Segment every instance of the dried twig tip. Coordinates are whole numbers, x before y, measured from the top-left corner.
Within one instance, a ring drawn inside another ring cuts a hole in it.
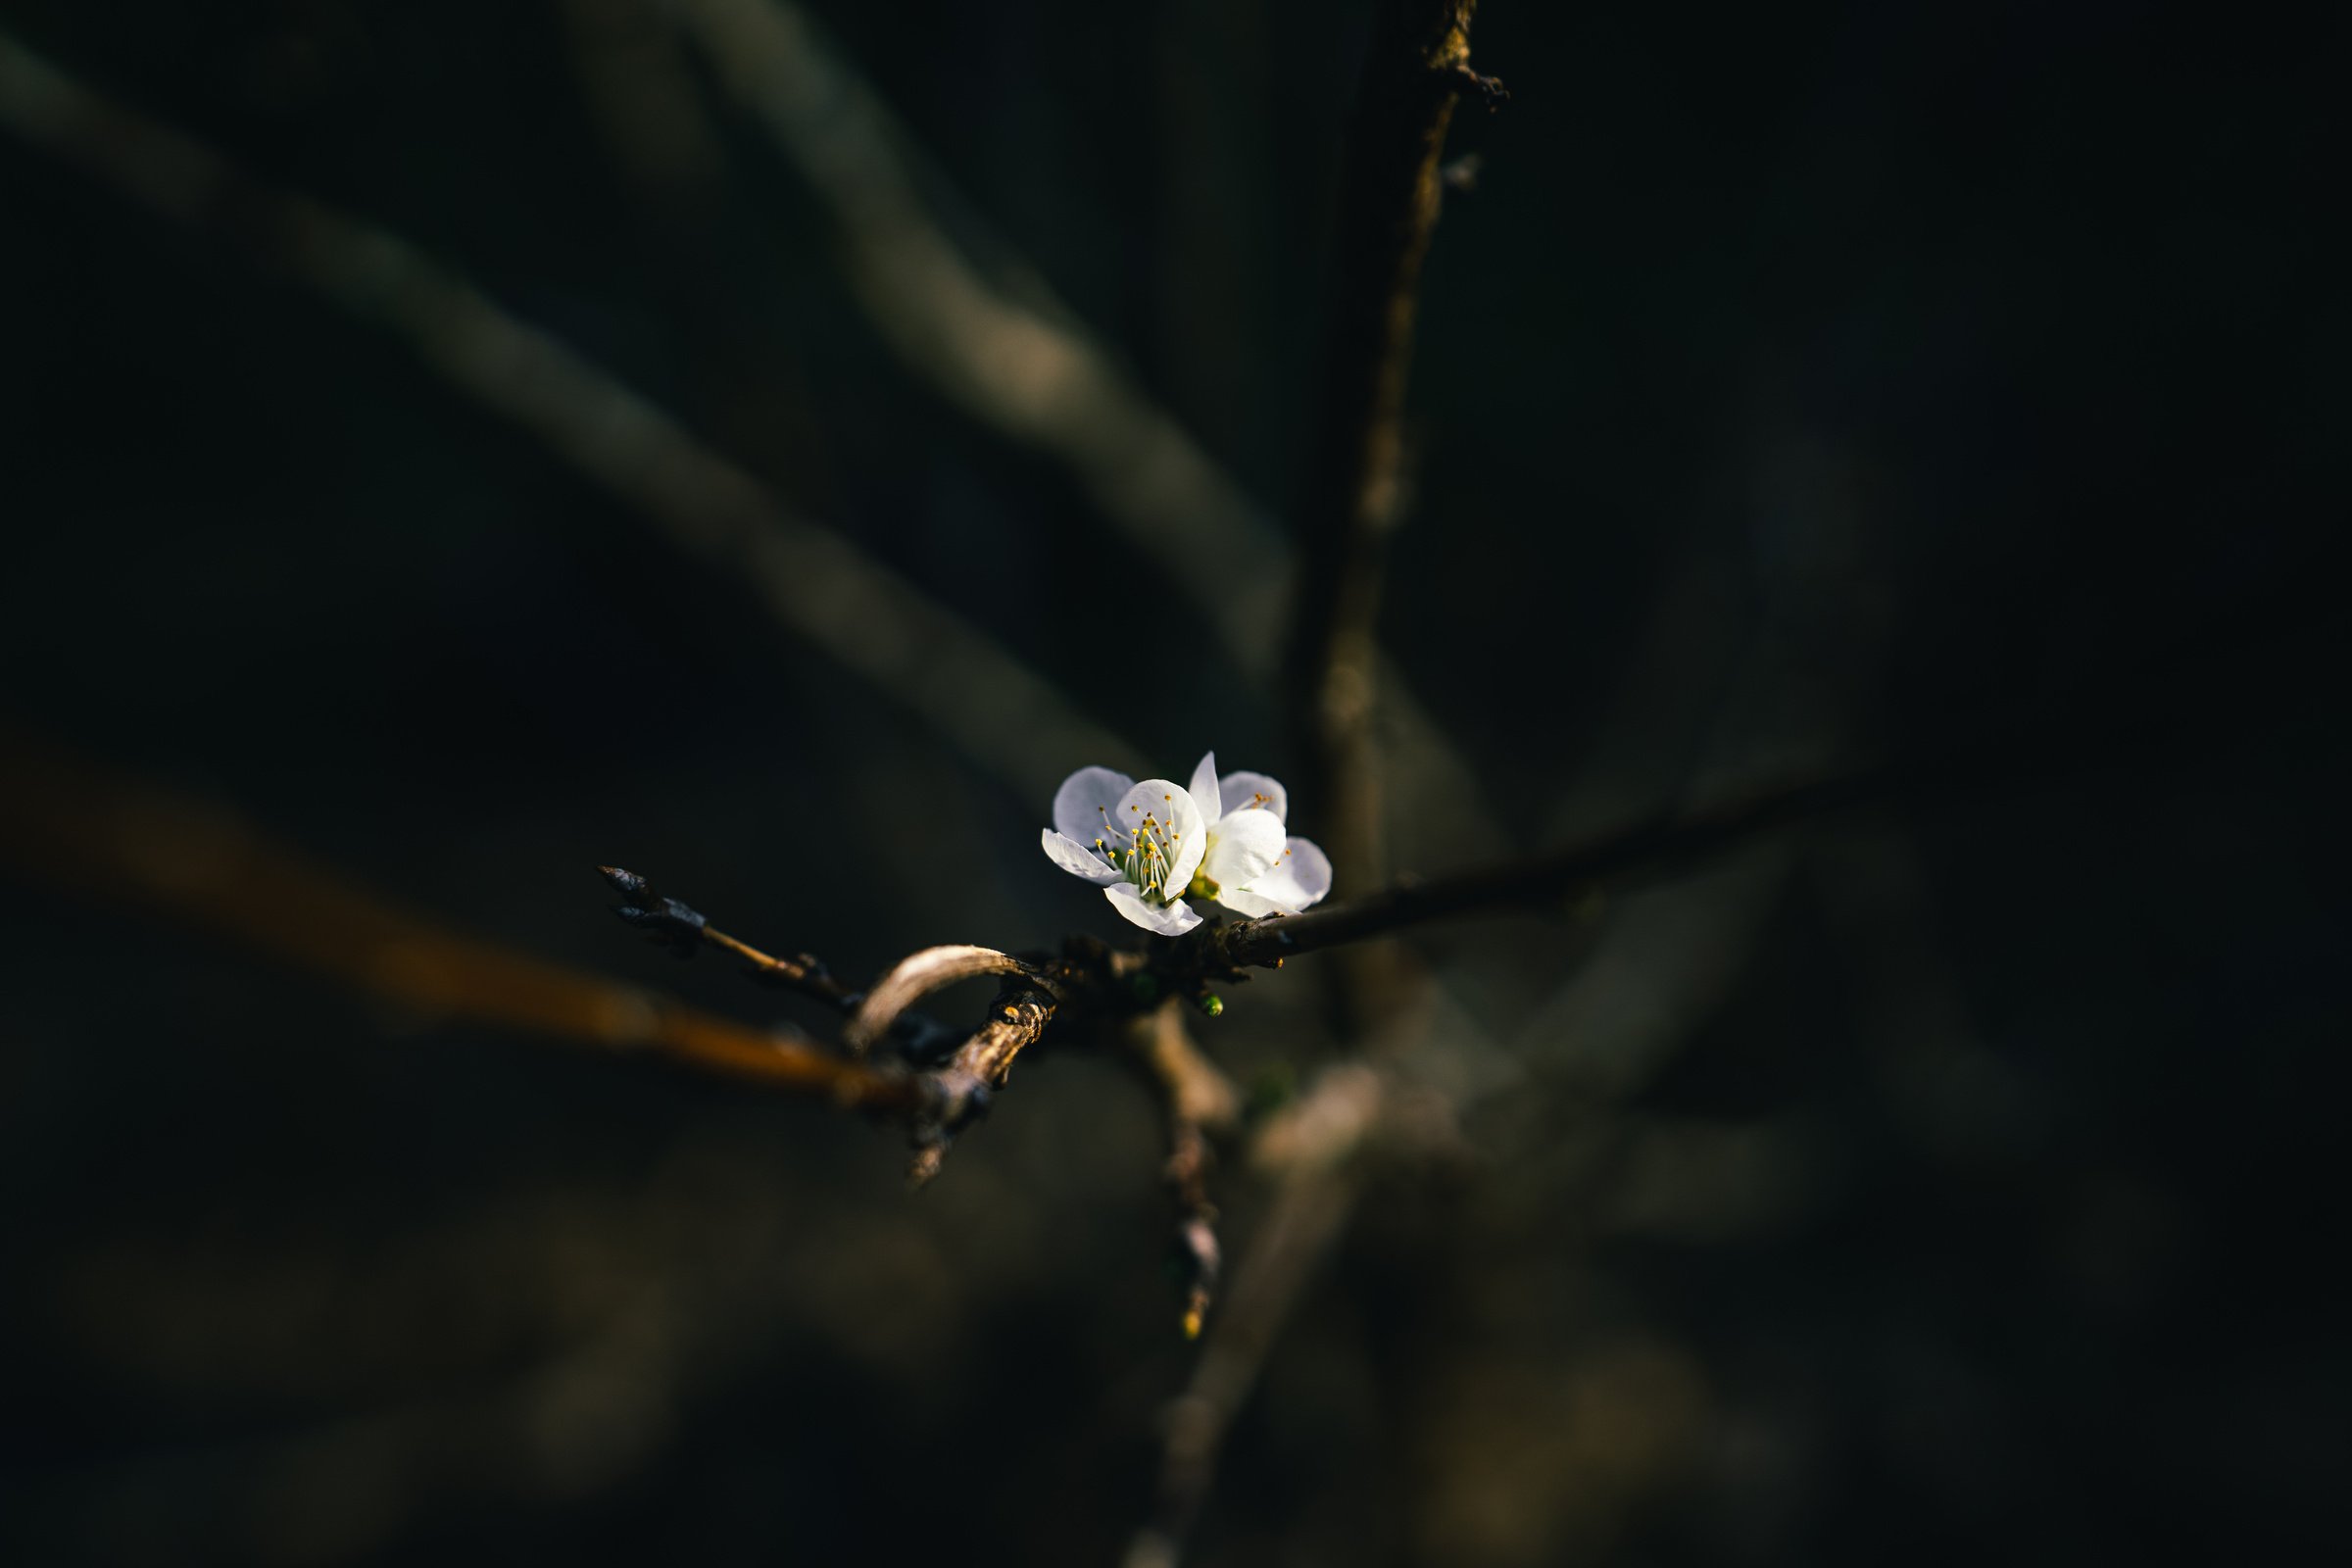
[[[1481,74],[1465,63],[1457,63],[1451,67],[1448,73],[1455,85],[1457,92],[1475,94],[1490,112],[1498,110],[1511,96],[1507,88],[1497,78]]]
[[[644,876],[616,866],[599,865],[597,870],[614,891],[633,900],[644,898],[651,894],[651,884]]]

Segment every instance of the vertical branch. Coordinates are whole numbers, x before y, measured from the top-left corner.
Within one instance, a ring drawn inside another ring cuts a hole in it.
[[[1232,1082],[1200,1049],[1185,1027],[1181,1002],[1171,999],[1152,1013],[1128,1021],[1125,1036],[1127,1051],[1159,1101],[1168,1135],[1169,1152],[1162,1172],[1175,1209],[1174,1232],[1176,1255],[1184,1271],[1183,1328],[1187,1339],[1198,1338],[1214,1301],[1223,1266],[1222,1249],[1215,1229],[1217,1211],[1207,1186],[1216,1159],[1211,1138],[1231,1133],[1240,1115],[1240,1096]]]
[[[1281,617],[1293,577],[1275,520],[1122,365],[1114,348],[1090,331],[1039,282],[1035,267],[996,236],[975,236],[967,203],[948,199],[945,182],[886,99],[804,8],[777,0],[665,0],[679,24],[698,41],[719,87],[762,125],[831,219],[844,277],[883,342],[907,368],[987,427],[1060,464],[1126,542],[1197,601],[1229,655],[1251,681],[1274,674],[1283,658]],[[1381,699],[1383,716],[1421,764],[1418,793],[1446,801],[1451,823],[1488,824],[1480,780],[1437,720],[1393,684]]]
[[[1387,1108],[1384,1077],[1362,1064],[1348,1064],[1326,1071],[1307,1094],[1267,1124],[1253,1141],[1252,1161],[1273,1180],[1268,1209],[1235,1272],[1227,1304],[1209,1324],[1202,1351],[1185,1390],[1168,1410],[1159,1479],[1152,1517],[1130,1544],[1123,1568],[1175,1568],[1213,1486],[1220,1453],[1233,1424],[1256,1387],[1273,1348],[1345,1231],[1362,1192],[1364,1158]]]
[[[1304,743],[1306,819],[1316,822],[1342,889],[1358,893],[1385,880],[1380,791],[1373,732],[1376,625],[1386,535],[1398,519],[1402,482],[1402,413],[1420,271],[1442,202],[1440,161],[1457,91],[1470,81],[1468,33],[1476,0],[1386,0],[1379,15],[1352,128],[1337,220],[1334,286],[1318,431],[1298,524],[1301,559],[1286,670],[1296,732]]]

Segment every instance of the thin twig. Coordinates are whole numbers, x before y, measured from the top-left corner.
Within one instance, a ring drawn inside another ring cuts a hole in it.
[[[708,947],[743,959],[755,980],[806,995],[853,1020],[868,998],[841,983],[821,960],[808,952],[787,958],[769,954],[712,926],[698,909],[656,889],[648,877],[619,867],[598,867],[610,887],[629,901],[612,911],[629,925],[662,941],[681,958]],[[925,1013],[900,1007],[886,1027],[904,1058],[916,1066],[927,1066],[948,1056],[963,1035]]]
[[[0,122],[160,215],[220,236],[355,315],[390,330],[434,370],[487,409],[529,429],[576,468],[641,509],[680,545],[723,571],[748,578],[780,622],[924,718],[1027,798],[1046,800],[1074,757],[1139,771],[1129,745],[1078,712],[1064,695],[970,622],[832,532],[802,517],[752,474],[699,441],[672,417],[562,342],[513,316],[471,283],[390,231],[257,178],[207,144],[93,90],[0,31]]]
[[[1589,890],[1713,856],[1744,841],[1933,781],[1932,772],[1915,764],[1879,766],[1811,779],[1700,810],[1645,820],[1544,855],[1435,879],[1401,883],[1369,897],[1293,914],[1201,929],[1187,951],[1170,956],[1174,972],[1219,972],[1226,967],[1278,964],[1285,957],[1364,941],[1439,920],[1508,908],[1566,907]]]
[[[1317,430],[1298,531],[1301,548],[1287,661],[1295,731],[1308,739],[1302,797],[1343,887],[1375,887],[1386,873],[1380,843],[1379,760],[1374,736],[1375,636],[1386,535],[1398,521],[1403,474],[1402,412],[1421,268],[1442,203],[1441,157],[1469,54],[1468,33],[1476,0],[1386,0],[1375,26],[1349,141],[1335,233],[1335,270]]]
[[[804,954],[788,958],[771,956],[710,926],[699,910],[659,891],[645,875],[609,864],[597,868],[610,886],[630,902],[615,907],[614,913],[632,926],[663,939],[684,956],[705,944],[747,961],[753,974],[764,982],[800,992],[846,1014],[854,1013],[863,998],[839,982],[814,955]]]

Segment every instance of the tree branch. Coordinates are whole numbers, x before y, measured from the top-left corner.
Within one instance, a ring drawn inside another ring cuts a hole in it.
[[[1216,973],[1250,965],[1275,966],[1288,956],[1373,939],[1434,921],[1503,909],[1564,906],[1589,889],[1709,857],[1749,839],[1897,793],[1922,781],[1931,771],[1920,764],[1886,765],[1807,780],[1690,813],[1654,817],[1541,856],[1425,881],[1404,881],[1370,897],[1276,917],[1200,928],[1168,965],[1177,974]]]
[[[1129,1020],[1124,1032],[1127,1053],[1155,1094],[1167,1127],[1170,1152],[1162,1170],[1175,1207],[1175,1249],[1185,1271],[1182,1325],[1187,1339],[1198,1338],[1213,1302],[1222,1268],[1222,1253],[1215,1226],[1217,1211],[1206,1187],[1215,1159],[1212,1139],[1231,1132],[1240,1114],[1240,1095],[1228,1077],[1202,1053],[1186,1028],[1179,1000],[1170,999],[1152,1013]]]
[[[771,956],[710,925],[698,909],[659,892],[647,877],[621,868],[602,865],[598,869],[611,887],[630,901],[613,910],[624,922],[666,943],[679,957],[688,957],[707,945],[747,961],[752,975],[764,983],[799,992],[854,1019],[868,996],[842,984],[822,961],[807,952],[789,958]],[[949,1054],[962,1036],[929,1015],[898,1007],[886,1027],[907,1060],[918,1066],[929,1065]]]
[[[1213,1483],[1217,1459],[1232,1423],[1255,1387],[1273,1344],[1340,1237],[1360,1194],[1359,1159],[1383,1112],[1383,1075],[1359,1063],[1327,1070],[1309,1091],[1265,1129],[1256,1140],[1256,1161],[1277,1179],[1273,1199],[1240,1264],[1225,1309],[1211,1322],[1203,1349],[1185,1391],[1168,1409],[1161,1471],[1152,1518],[1129,1547],[1124,1568],[1174,1568]]]
[[[883,340],[906,366],[988,427],[1061,463],[1127,543],[1187,591],[1237,662],[1251,676],[1275,674],[1282,658],[1280,616],[1294,576],[1283,529],[1045,286],[1028,264],[1000,245],[997,266],[982,266],[930,212],[942,182],[890,106],[802,7],[777,0],[666,0],[739,104],[760,121],[834,220],[846,278]],[[1438,722],[1394,682],[1379,698],[1388,723],[1437,777],[1429,793],[1448,801],[1457,814],[1487,821],[1479,780]],[[1352,887],[1375,886],[1377,875],[1348,873]],[[1233,563],[1257,564],[1237,575]]]
[[[992,1095],[1005,1086],[1015,1057],[1040,1040],[1055,1016],[1056,1004],[1053,995],[1024,981],[1014,981],[999,996],[990,1020],[974,1033],[935,1076],[943,1091],[943,1102],[958,1107],[960,1114],[936,1117],[916,1131],[917,1152],[909,1171],[909,1182],[918,1188],[937,1176],[953,1139],[968,1121],[985,1112]]]
[[[760,122],[829,213],[842,253],[842,271],[883,340],[903,364],[982,423],[1059,462],[1126,539],[1182,586],[1243,662],[1262,668],[1272,662],[1271,628],[1287,584],[1280,534],[1263,511],[1022,263],[983,268],[931,214],[924,190],[942,184],[889,105],[802,7],[777,0],[666,0],[735,100]],[[1262,562],[1263,570],[1236,575],[1234,562]]]
[[[1303,796],[1342,886],[1375,886],[1383,874],[1377,754],[1372,727],[1376,630],[1385,537],[1399,518],[1403,464],[1401,419],[1420,272],[1442,201],[1441,154],[1469,55],[1468,32],[1476,0],[1387,0],[1378,16],[1349,141],[1335,235],[1335,270],[1318,424],[1298,528],[1301,553],[1286,664],[1295,732],[1307,738]]]
[[[278,845],[233,813],[124,781],[21,734],[0,731],[9,764],[0,773],[0,862],[54,889],[125,903],[241,942],[278,959],[437,1018],[470,1021],[616,1050],[650,1050],[698,1067],[907,1120],[921,1133],[965,1114],[957,1086],[846,1060],[796,1031],[753,1028],[648,993],[449,932]]]
[[[1135,753],[980,629],[827,529],[801,517],[754,475],[702,443],[668,415],[549,334],[514,318],[471,283],[390,231],[257,178],[203,142],[97,93],[0,31],[0,122],[160,215],[218,235],[356,316],[387,329],[451,384],[490,411],[534,432],[558,457],[642,511],[690,553],[751,583],[782,624],[925,719],[1027,799],[1047,800],[1073,757],[1140,772]]]
[[[996,950],[970,945],[948,945],[921,950],[897,963],[864,997],[844,1031],[844,1041],[855,1054],[862,1054],[895,1025],[914,1003],[938,990],[964,979],[992,975],[1023,979],[1042,991],[1047,989],[1033,966]]]

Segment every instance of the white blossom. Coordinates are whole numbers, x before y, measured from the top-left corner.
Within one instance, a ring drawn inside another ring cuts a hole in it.
[[[1326,897],[1332,884],[1332,865],[1322,850],[1306,838],[1287,835],[1287,790],[1269,775],[1240,770],[1217,778],[1213,752],[1200,759],[1190,790],[1204,821],[1208,845],[1200,876],[1210,885],[1199,889],[1227,908],[1251,916],[1296,913]]]
[[[1238,771],[1218,779],[1213,753],[1203,757],[1188,788],[1162,778],[1138,782],[1105,767],[1081,768],[1062,783],[1053,803],[1054,825],[1041,833],[1042,848],[1059,867],[1099,886],[1124,918],[1153,932],[1176,936],[1200,924],[1202,916],[1185,902],[1188,896],[1207,897],[1242,914],[1293,913],[1322,898],[1331,886],[1330,862],[1312,842],[1285,835],[1286,791],[1267,775]]]

